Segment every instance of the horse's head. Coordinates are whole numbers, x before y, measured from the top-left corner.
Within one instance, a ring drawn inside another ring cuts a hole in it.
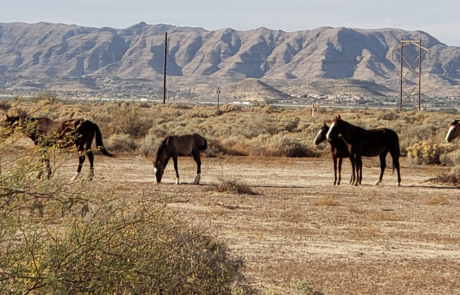
[[[460,136],[460,125],[459,120],[455,120],[449,125],[449,129],[445,139],[446,141],[447,142],[451,142],[456,138]]]
[[[317,145],[326,140],[327,140],[326,136],[329,130],[329,126],[325,125],[327,124],[325,122],[322,127],[320,129],[316,137],[315,136],[314,144]]]
[[[330,141],[335,138],[337,138],[340,133],[342,133],[341,130],[342,122],[343,122],[340,116],[341,115],[338,115],[332,120],[330,128],[326,135],[327,140]]]
[[[155,181],[158,183],[160,183],[164,172],[164,159],[161,159],[157,154],[155,158],[155,160],[153,160],[154,171],[155,177]]]
[[[169,137],[167,137],[161,142],[159,147],[155,155],[153,162],[154,169],[155,179],[157,183],[160,183],[164,172],[164,170],[168,161],[167,154],[167,147],[169,143]]]

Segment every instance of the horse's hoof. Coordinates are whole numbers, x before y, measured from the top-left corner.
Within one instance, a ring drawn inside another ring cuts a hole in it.
[[[380,181],[378,180],[373,184],[375,185],[379,185]]]
[[[396,186],[400,186],[400,183],[398,182],[397,181]]]

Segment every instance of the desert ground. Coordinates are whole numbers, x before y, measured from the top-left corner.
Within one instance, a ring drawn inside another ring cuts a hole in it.
[[[195,165],[192,158],[179,158],[179,167],[182,185],[175,185],[175,175],[171,162],[167,168],[161,184],[154,184],[151,161],[140,156],[120,155],[115,158],[95,156],[95,178],[91,185],[96,189],[100,187],[112,187],[120,197],[143,193],[154,201],[167,199],[167,207],[194,223],[199,223],[210,234],[226,241],[230,249],[230,254],[243,260],[248,284],[264,293],[269,290],[274,294],[292,294],[291,281],[306,280],[311,288],[325,294],[460,294],[460,187],[437,183],[433,179],[449,168],[434,166],[410,166],[401,158],[402,186],[396,187],[396,173],[392,175],[391,167],[386,171],[383,184],[374,187],[380,169],[376,158],[364,159],[363,185],[357,187],[349,186],[350,164],[344,160],[341,186],[333,186],[332,161],[328,158],[286,158],[220,157],[203,159],[201,185],[192,185],[195,175]],[[217,184],[233,181],[243,183],[256,194],[241,194],[229,192],[218,192]],[[77,163],[76,159],[59,168],[61,172],[70,178],[74,175]],[[89,172],[86,162],[83,173]]]

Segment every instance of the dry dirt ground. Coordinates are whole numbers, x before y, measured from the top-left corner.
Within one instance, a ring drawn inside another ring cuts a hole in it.
[[[396,175],[387,170],[382,185],[373,186],[379,171],[377,159],[365,159],[363,185],[358,187],[348,185],[350,165],[344,161],[343,182],[340,186],[332,186],[332,164],[330,158],[269,158],[237,157],[203,158],[201,185],[192,185],[195,175],[195,164],[191,158],[179,158],[179,166],[182,184],[175,185],[172,163],[167,166],[162,184],[154,184],[151,163],[145,158],[133,156],[120,156],[114,159],[96,156],[94,186],[111,186],[123,197],[143,192],[157,192],[158,196],[169,197],[168,207],[209,229],[209,233],[225,240],[231,249],[230,254],[244,259],[244,272],[250,284],[261,291],[272,290],[279,294],[291,294],[290,285],[292,280],[308,280],[312,288],[326,294],[460,294],[460,188],[429,181],[449,168],[419,166],[410,168],[402,158],[402,187],[395,187]],[[255,195],[216,192],[216,184],[231,180],[240,180],[259,194]],[[71,178],[77,164],[76,160],[60,169]],[[86,165],[83,172],[89,171]]]

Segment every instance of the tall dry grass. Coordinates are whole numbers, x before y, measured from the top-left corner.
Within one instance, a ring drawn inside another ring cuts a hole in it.
[[[310,108],[279,108],[272,106],[254,106],[245,108],[235,105],[222,105],[218,113],[215,107],[198,105],[193,106],[176,103],[164,105],[158,104],[111,102],[86,104],[54,103],[43,107],[38,104],[10,103],[2,110],[11,114],[30,114],[34,116],[41,115],[56,119],[84,117],[98,124],[105,138],[117,139],[118,149],[150,156],[155,152],[159,140],[169,135],[197,132],[206,137],[209,144],[206,155],[210,157],[220,155],[239,155],[277,157],[315,157],[329,154],[329,145],[325,143],[315,146],[313,141],[319,129],[324,122],[329,123],[338,113],[345,120],[355,125],[368,129],[382,127],[393,129],[399,134],[400,139],[401,155],[410,157],[410,164],[440,164],[454,166],[460,165],[460,144],[454,143],[447,144],[443,141],[453,116],[438,112],[420,112],[416,111],[398,112],[394,110],[356,110],[350,109],[339,111],[323,108],[312,118]],[[39,107],[39,111],[32,111]]]

